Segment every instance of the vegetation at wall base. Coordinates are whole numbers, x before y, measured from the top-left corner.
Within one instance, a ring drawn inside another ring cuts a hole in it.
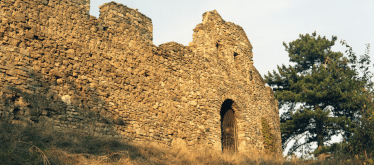
[[[264,140],[266,153],[275,153],[277,151],[276,144],[275,140],[274,135],[271,134],[271,128],[267,122],[265,118],[261,118],[262,124],[262,133]]]

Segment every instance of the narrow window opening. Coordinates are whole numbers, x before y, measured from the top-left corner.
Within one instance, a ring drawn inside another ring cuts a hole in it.
[[[234,52],[234,60],[235,58],[235,57],[239,55],[238,53]]]

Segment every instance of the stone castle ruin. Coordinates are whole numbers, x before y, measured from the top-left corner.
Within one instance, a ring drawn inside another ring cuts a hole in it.
[[[93,136],[108,138],[120,138],[138,142],[152,142],[167,146],[180,145],[190,149],[202,147],[214,150],[248,152],[252,150],[282,153],[278,104],[270,87],[266,86],[261,76],[253,65],[252,46],[242,28],[234,23],[224,21],[215,10],[204,13],[202,22],[193,29],[193,41],[186,46],[174,42],[170,42],[157,46],[153,45],[152,23],[151,19],[135,10],[114,2],[106,3],[100,7],[100,18],[89,15],[90,0],[0,0],[0,119],[22,124],[46,122],[55,130],[78,130]]]

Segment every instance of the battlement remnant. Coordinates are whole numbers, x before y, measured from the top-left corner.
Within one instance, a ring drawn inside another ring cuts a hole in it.
[[[57,130],[71,129],[106,138],[119,138],[141,142],[155,142],[170,147],[183,145],[190,149],[201,147],[214,150],[225,151],[248,152],[254,149],[260,152],[270,149],[278,154],[282,153],[278,104],[271,89],[266,86],[261,76],[253,65],[252,45],[241,27],[232,23],[224,21],[216,10],[204,12],[202,22],[193,29],[193,41],[187,46],[174,42],[170,42],[155,46],[152,41],[153,37],[153,27],[151,19],[135,10],[114,2],[107,3],[101,6],[99,19],[89,15],[89,0],[1,0],[0,5],[0,86],[0,118],[15,123],[29,123],[48,122]],[[263,130],[266,130],[266,137],[272,136],[272,141],[265,139]]]

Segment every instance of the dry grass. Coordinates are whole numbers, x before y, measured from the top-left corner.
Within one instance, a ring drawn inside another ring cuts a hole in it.
[[[235,164],[253,164],[257,165],[278,164],[352,164],[353,162],[347,163],[344,158],[339,157],[333,160],[317,161],[310,161],[295,159],[288,161],[283,157],[267,156],[254,152],[250,152],[246,154],[227,154],[213,151],[201,148],[191,152],[182,147],[176,147],[172,149],[152,143],[145,143],[140,144],[110,139],[101,139],[75,132],[57,132],[52,130],[48,125],[42,124],[31,126],[23,126],[4,122],[0,122],[0,164],[40,164],[47,165],[52,164],[71,165],[76,164],[83,165],[87,164],[94,165],[99,164],[118,165],[122,164],[126,165],[149,164],[177,164],[181,165],[198,164],[210,164],[214,165],[219,164],[228,165]]]

